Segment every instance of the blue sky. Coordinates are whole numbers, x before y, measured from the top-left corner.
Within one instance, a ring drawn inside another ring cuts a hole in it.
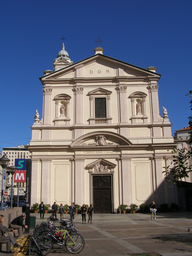
[[[35,110],[37,109],[42,117],[42,86],[39,80],[44,70],[53,69],[52,63],[61,49],[62,43],[61,36],[66,37],[65,47],[74,63],[93,55],[96,46],[95,39],[101,38],[105,55],[118,59],[143,68],[151,66],[157,67],[157,72],[161,74],[161,78],[159,82],[159,99],[160,111],[162,115],[162,106],[166,107],[172,125],[172,133],[188,125],[188,117],[191,113],[189,101],[189,96],[185,96],[192,87],[191,77],[192,59],[192,14],[192,0],[163,0],[159,1],[154,0],[69,0],[7,0],[0,3],[0,85],[1,91],[0,106],[1,110],[0,133],[0,148],[29,144],[31,137],[31,127],[34,121]]]

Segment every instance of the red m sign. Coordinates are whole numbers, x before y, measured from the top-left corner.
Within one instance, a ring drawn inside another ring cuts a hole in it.
[[[14,182],[26,182],[26,171],[16,171],[14,175]]]

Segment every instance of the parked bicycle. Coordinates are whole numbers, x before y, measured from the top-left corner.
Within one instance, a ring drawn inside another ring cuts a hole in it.
[[[33,233],[33,236],[31,240],[31,246],[30,250],[37,253],[38,254],[46,255],[50,252],[54,245],[54,244],[58,244],[61,248],[65,247],[70,253],[75,254],[79,253],[84,249],[85,243],[83,237],[79,234],[77,230],[71,222],[67,220],[63,220],[62,219],[61,224],[59,229],[54,226],[54,225],[55,224],[50,221],[46,223],[46,222],[41,223],[39,226],[37,226]]]

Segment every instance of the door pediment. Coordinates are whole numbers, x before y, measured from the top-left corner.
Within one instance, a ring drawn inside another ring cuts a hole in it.
[[[108,173],[113,173],[114,171],[115,166],[116,168],[116,164],[110,162],[104,159],[99,159],[89,164],[85,167],[86,171],[87,169],[89,173],[101,173],[99,174],[103,173],[101,174]]]

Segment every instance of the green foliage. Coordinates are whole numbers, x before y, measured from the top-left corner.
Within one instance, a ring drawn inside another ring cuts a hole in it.
[[[75,205],[76,207],[76,211],[80,211],[78,210],[82,207],[81,206],[77,204]]]
[[[166,204],[161,204],[160,207],[160,211],[163,212],[167,212],[169,209],[168,204],[164,203]]]
[[[189,117],[189,126],[191,129],[190,133],[189,131],[190,136],[189,143],[192,143],[192,115],[190,116]],[[191,100],[190,101],[190,107],[192,111],[192,90],[190,91],[189,92],[187,95],[190,95]]]
[[[139,208],[138,207],[137,205],[132,203],[130,206],[131,211],[135,211]]]
[[[121,204],[119,207],[120,210],[122,211],[126,210],[127,206],[128,205]]]
[[[44,206],[44,210],[47,210],[48,212],[50,205],[51,204],[45,204]]]
[[[143,204],[140,205],[140,209],[142,213],[150,211],[149,210],[147,205],[143,203]]]
[[[189,177],[189,175],[188,175],[191,170],[190,171],[188,160],[190,157],[190,153],[187,149],[183,148],[182,149],[176,148],[173,151],[173,160],[170,165],[166,166],[164,171],[162,172],[166,175],[165,176],[166,181],[172,181],[177,184],[184,178]]]
[[[34,210],[38,210],[39,209],[39,205],[40,204],[36,203],[32,205],[31,209]]]
[[[69,207],[66,203],[64,206],[64,210],[65,212],[69,211]]]
[[[175,203],[171,203],[171,209],[174,211],[178,211],[179,210],[179,206]]]

